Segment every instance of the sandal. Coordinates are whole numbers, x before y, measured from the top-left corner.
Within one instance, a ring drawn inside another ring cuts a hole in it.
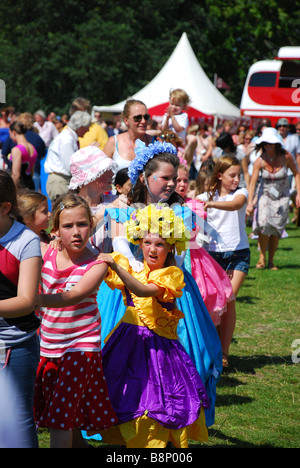
[[[270,264],[269,262],[267,268],[273,271],[274,271],[278,270],[278,266],[277,268],[272,262]]]
[[[223,351],[222,365],[225,369],[226,368],[229,366],[228,358],[228,355],[224,352]]]

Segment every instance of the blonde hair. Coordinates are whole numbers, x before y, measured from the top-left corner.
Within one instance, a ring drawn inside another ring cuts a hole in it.
[[[238,159],[234,156],[227,155],[220,158],[217,161],[212,174],[209,185],[208,190],[207,189],[209,196],[209,201],[213,201],[216,191],[220,191],[221,185],[221,180],[219,180],[218,175],[219,173],[224,174],[224,172],[228,169],[233,166],[240,166],[240,163]]]
[[[178,169],[179,172],[179,168],[180,169],[184,170],[187,174],[188,176],[189,174],[189,170],[188,166],[183,163],[180,162]]]
[[[190,102],[190,98],[189,96],[183,89],[177,88],[178,89],[171,90],[169,95],[169,99],[170,101],[174,99],[178,100],[182,105],[183,110]]]
[[[145,107],[147,110],[147,107],[142,101],[134,99],[130,99],[128,100],[127,100],[124,106],[122,114],[122,118],[129,118],[130,114],[131,107],[134,105],[141,105]]]
[[[35,212],[42,203],[47,203],[47,198],[43,193],[27,190],[18,193],[18,203],[19,211],[26,224],[26,220],[31,220],[35,217]]]
[[[79,207],[83,207],[86,210],[89,222],[92,226],[93,221],[93,217],[89,206],[86,200],[82,197],[76,194],[72,193],[68,193],[63,195],[56,200],[53,207],[52,212],[52,219],[51,217],[53,229],[56,232],[59,228],[60,216],[61,212],[65,209],[71,209]]]
[[[87,99],[82,97],[76,97],[71,104],[69,111],[69,115],[71,116],[77,111],[82,111],[86,112],[90,114],[92,110],[92,108],[90,100]]]
[[[200,170],[195,181],[195,197],[205,192],[205,183],[209,183],[211,176],[202,171],[202,173]]]
[[[250,130],[248,130],[243,133],[244,134],[239,134],[238,137],[238,144],[243,144],[245,141],[246,136],[249,135],[251,139],[251,141],[254,136],[254,132]]]
[[[32,130],[37,132],[37,130],[34,126],[34,115],[28,112],[25,112],[18,115],[15,120],[19,121],[20,122],[25,126],[27,130]]]

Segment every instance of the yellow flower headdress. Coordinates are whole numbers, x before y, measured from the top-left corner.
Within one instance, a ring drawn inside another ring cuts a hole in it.
[[[158,204],[156,205],[150,205],[145,208],[134,211],[131,215],[129,220],[124,223],[128,241],[134,244],[138,244],[141,239],[147,236],[148,233],[157,234],[164,239],[170,244],[175,245],[178,254],[187,249],[190,238],[190,232],[185,226],[183,220],[175,214],[174,210],[165,205]]]

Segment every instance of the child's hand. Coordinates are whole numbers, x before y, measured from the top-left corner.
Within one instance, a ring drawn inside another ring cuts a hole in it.
[[[251,216],[252,212],[253,214],[254,209],[253,204],[249,203],[248,204],[246,208],[246,214],[247,216]]]
[[[40,294],[37,294],[35,301],[35,305],[34,307],[35,309],[39,309],[41,306],[41,298]]]
[[[169,117],[172,117],[173,116],[173,112],[171,107],[170,105],[167,109],[167,113]]]
[[[203,207],[204,211],[207,211],[207,209],[212,207],[212,202],[208,201],[207,201],[203,203],[205,204],[204,205]]]
[[[110,266],[110,268],[114,270],[117,265],[112,256],[108,254],[104,253],[101,253],[97,258],[97,259],[102,261],[106,263]]]
[[[61,251],[62,250],[62,246],[61,239],[59,236],[56,236],[55,238],[50,241],[50,246],[54,249],[52,250],[57,250]]]

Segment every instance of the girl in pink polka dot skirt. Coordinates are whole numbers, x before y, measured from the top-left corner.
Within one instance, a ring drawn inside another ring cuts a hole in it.
[[[102,366],[101,343],[101,321],[96,299],[99,286],[107,271],[107,264],[95,259],[94,255],[87,246],[92,226],[92,216],[87,202],[77,195],[67,194],[57,201],[53,208],[53,229],[61,239],[62,248],[56,251],[49,245],[44,245],[41,289],[38,299],[41,318],[40,338],[41,356],[35,386],[35,418],[38,426],[50,428],[51,447],[77,447],[82,440],[80,430],[95,430],[106,429],[117,423],[117,419],[110,402]]]

